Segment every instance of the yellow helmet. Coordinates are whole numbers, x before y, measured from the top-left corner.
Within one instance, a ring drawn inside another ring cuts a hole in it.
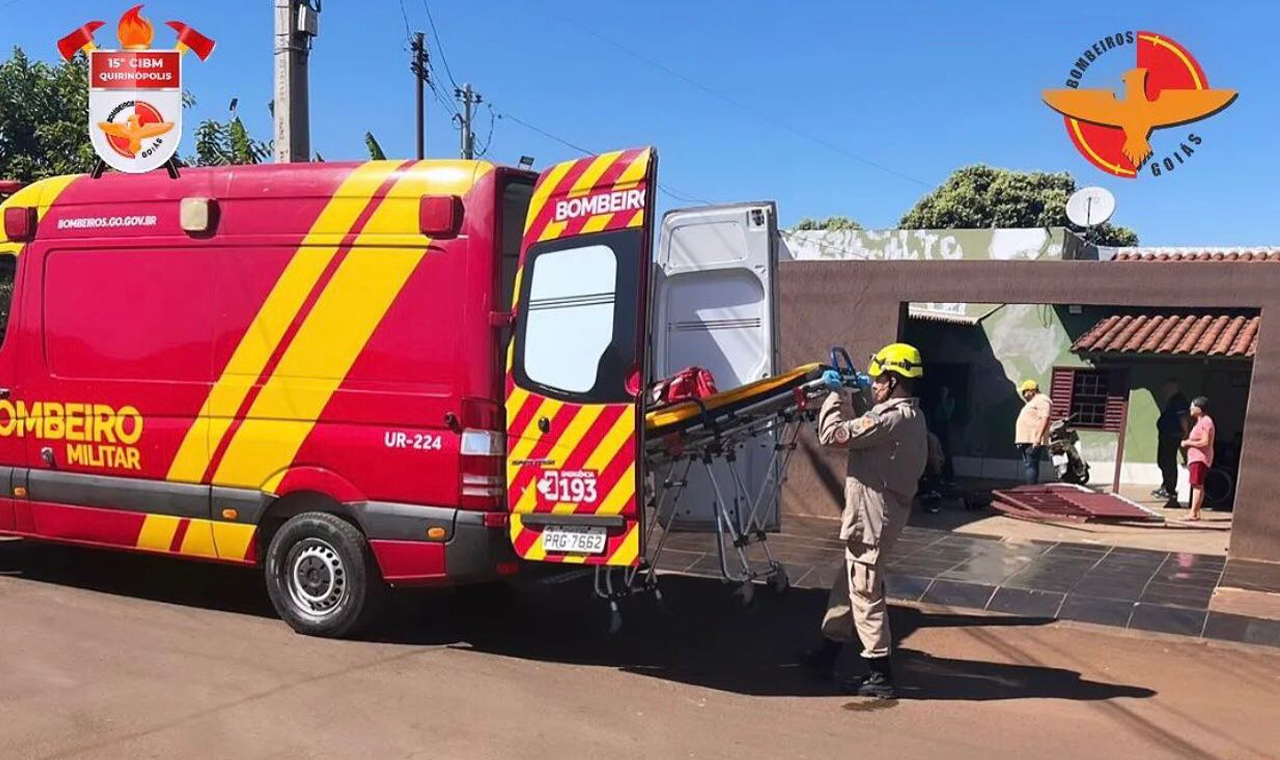
[[[886,346],[871,357],[867,373],[873,378],[890,371],[906,378],[923,378],[923,364],[920,352],[913,346],[903,343],[895,343]]]
[[[1019,386],[1019,394],[1029,391],[1039,391],[1039,385],[1036,380],[1028,379],[1022,382]]]

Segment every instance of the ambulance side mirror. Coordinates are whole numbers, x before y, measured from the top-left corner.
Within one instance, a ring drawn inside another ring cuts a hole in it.
[[[4,232],[8,240],[15,242],[27,242],[34,239],[37,226],[37,213],[34,207],[11,207],[4,210],[3,222]]]
[[[421,234],[434,238],[452,238],[457,236],[461,230],[463,218],[463,206],[461,198],[456,195],[430,195],[421,197],[419,221]]]

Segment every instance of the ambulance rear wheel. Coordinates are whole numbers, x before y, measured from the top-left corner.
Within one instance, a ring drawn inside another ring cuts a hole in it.
[[[295,516],[283,525],[271,540],[265,563],[268,594],[277,612],[296,632],[314,636],[339,638],[354,635],[366,627],[376,618],[385,589],[367,540],[353,525],[329,513],[309,512]]]

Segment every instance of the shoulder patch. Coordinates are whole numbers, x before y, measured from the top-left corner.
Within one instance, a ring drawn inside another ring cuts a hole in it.
[[[880,420],[879,416],[872,412],[868,412],[852,422],[852,429],[853,435],[861,435],[865,434],[876,427],[880,424]]]

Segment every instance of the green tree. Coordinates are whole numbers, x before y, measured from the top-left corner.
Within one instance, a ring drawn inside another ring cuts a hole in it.
[[[1077,188],[1076,180],[1068,173],[1022,172],[977,164],[959,168],[939,187],[923,197],[901,218],[900,227],[911,229],[936,229],[1067,227],[1080,234],[1084,231],[1068,221],[1065,208],[1067,199]],[[1100,245],[1113,246],[1138,245],[1138,236],[1133,230],[1108,223],[1091,228],[1088,239]]]
[[[87,61],[83,55],[56,65],[31,60],[21,49],[15,47],[11,58],[0,63],[0,178],[21,180],[29,182],[55,175],[89,171],[97,161],[87,135],[86,123],[88,108]]]
[[[186,159],[188,164],[200,166],[218,166],[238,164],[258,164],[267,159],[271,152],[271,144],[266,141],[254,140],[237,114],[233,116],[226,122],[209,119],[200,123],[194,131],[194,154]]]
[[[376,138],[372,132],[367,131],[365,135],[365,144],[371,160],[386,160],[386,155]]]
[[[835,215],[819,220],[807,217],[800,220],[793,229],[797,231],[804,231],[823,230],[828,231],[851,230],[860,230],[864,228],[856,221],[846,216]]]

